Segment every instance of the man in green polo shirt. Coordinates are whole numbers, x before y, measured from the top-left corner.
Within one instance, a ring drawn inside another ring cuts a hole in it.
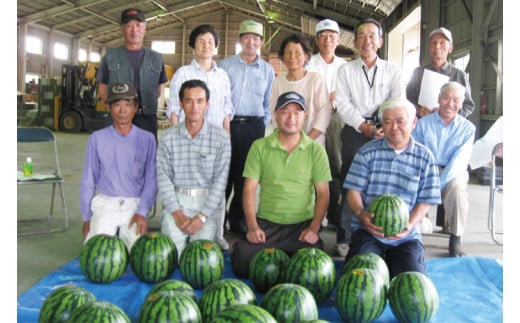
[[[274,117],[278,127],[270,136],[256,140],[252,145],[247,157],[243,174],[245,178],[243,194],[243,206],[248,230],[245,239],[235,243],[231,255],[232,270],[237,277],[249,278],[249,265],[256,252],[266,248],[278,248],[284,250],[290,256],[299,249],[305,247],[314,247],[323,249],[323,242],[319,235],[322,221],[326,214],[329,200],[329,183],[331,176],[327,154],[323,146],[310,138],[302,131],[304,125],[306,111],[304,98],[296,92],[286,92],[278,98],[274,113]],[[256,189],[260,189],[259,196]]]

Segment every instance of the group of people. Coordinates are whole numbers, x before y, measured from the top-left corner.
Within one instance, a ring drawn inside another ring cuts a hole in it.
[[[100,96],[108,105],[112,123],[89,137],[81,186],[81,208],[85,241],[96,234],[119,234],[130,249],[134,241],[147,230],[147,215],[159,194],[162,204],[161,231],[173,240],[180,254],[187,243],[196,239],[215,240],[224,251],[230,247],[224,236],[226,222],[239,239],[232,247],[231,260],[233,272],[239,277],[247,277],[250,263],[256,252],[267,247],[279,248],[291,255],[298,249],[308,246],[323,248],[320,232],[326,218],[337,228],[336,252],[347,260],[359,252],[374,252],[384,257],[392,275],[409,270],[424,272],[424,247],[421,241],[421,222],[426,220],[430,206],[442,204],[446,213],[444,230],[450,234],[449,256],[463,256],[462,237],[468,213],[467,170],[476,127],[466,119],[474,109],[467,75],[448,63],[448,55],[454,49],[451,33],[445,28],[434,29],[429,38],[432,63],[416,68],[405,90],[399,68],[377,56],[383,41],[383,29],[379,22],[368,18],[356,26],[354,41],[359,57],[349,62],[335,55],[340,31],[337,22],[326,18],[317,24],[315,41],[320,51],[313,55],[308,39],[295,33],[283,39],[278,55],[288,70],[276,76],[272,67],[258,55],[264,40],[263,25],[253,20],[243,20],[239,28],[240,53],[217,62],[212,59],[219,40],[212,25],[199,25],[189,35],[189,45],[195,54],[191,64],[178,68],[170,81],[170,98],[166,112],[172,126],[157,138],[157,100],[166,81],[163,62],[159,54],[142,46],[147,23],[141,10],[131,8],[122,12],[121,26],[126,45],[106,52],[97,75]],[[372,224],[368,206],[373,198],[384,193],[399,194],[409,207],[410,221],[403,231],[392,237],[384,237],[381,228]],[[421,107],[420,100],[422,74],[426,70],[442,73],[450,79],[439,90],[437,107]],[[266,136],[266,129],[273,121],[275,130]]]

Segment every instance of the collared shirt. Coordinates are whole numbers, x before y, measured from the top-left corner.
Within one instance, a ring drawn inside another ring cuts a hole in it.
[[[83,173],[80,185],[80,206],[84,221],[88,221],[92,217],[91,200],[97,192],[112,197],[136,197],[141,199],[136,213],[146,216],[156,201],[157,193],[156,162],[156,143],[154,135],[134,125],[128,135],[124,136],[111,125],[107,127],[92,133],[87,143]]]
[[[269,98],[271,93],[272,85],[275,76],[273,67],[259,57],[249,65],[238,54],[222,60],[218,65],[226,71],[231,83],[231,92],[234,111],[234,115],[241,116],[251,116],[264,117],[264,124],[267,126],[271,121],[271,112],[269,106]]]
[[[379,105],[390,98],[400,97],[404,96],[404,88],[401,78],[401,70],[395,65],[378,57],[376,62],[369,70],[360,57],[340,67],[337,73],[336,93],[337,109],[344,122],[359,132],[359,126],[378,109]]]
[[[317,72],[323,75],[326,79],[327,89],[329,94],[336,90],[336,85],[337,71],[339,67],[347,63],[347,61],[340,57],[334,56],[333,60],[330,64],[324,61],[320,53],[312,55],[309,61],[305,67],[309,71]]]
[[[289,154],[279,141],[279,129],[275,129],[273,133],[266,137],[256,140],[249,151],[244,168],[243,177],[259,180],[260,189],[258,213],[258,217],[273,222],[283,224],[293,224],[314,218],[315,196],[314,184],[331,181],[331,175],[327,155],[324,147],[310,138],[302,131],[302,137],[297,147]]]
[[[194,58],[190,65],[186,65],[179,68],[174,74],[170,83],[169,100],[166,112],[168,119],[170,119],[171,113],[175,113],[179,118],[179,122],[184,121],[184,113],[182,113],[179,101],[179,91],[183,83],[188,80],[197,79],[204,81],[210,90],[209,108],[207,109],[205,119],[210,123],[222,128],[224,118],[227,117],[231,120],[233,116],[233,105],[231,99],[231,85],[228,77],[225,71],[221,68],[217,67],[217,64],[213,60],[211,71],[205,72]]]
[[[410,79],[406,87],[406,93],[407,99],[417,107],[419,106],[418,102],[423,74],[425,69],[440,73],[449,76],[449,81],[454,81],[459,83],[466,87],[464,103],[462,108],[459,112],[463,117],[467,117],[471,115],[475,108],[475,104],[471,96],[471,89],[468,75],[463,71],[445,62],[441,69],[437,69],[431,64],[418,67],[414,70]]]
[[[471,157],[476,127],[471,122],[460,115],[456,115],[453,121],[446,126],[440,117],[439,111],[422,117],[417,123],[416,127],[412,133],[416,141],[421,143],[428,147],[436,158],[438,165],[445,166],[440,176],[440,186],[442,190],[448,182],[467,171],[468,164]]]
[[[204,122],[203,126],[198,134],[193,139],[186,129],[185,123],[182,122],[165,130],[159,139],[157,154],[157,177],[159,193],[166,211],[172,213],[180,208],[176,195],[175,188],[196,189],[209,189],[209,194],[201,211],[208,216],[212,216],[216,209],[223,200],[227,184],[231,153],[231,147],[229,135],[223,128]]]
[[[362,146],[357,152],[342,187],[360,192],[365,210],[368,210],[371,201],[379,195],[387,193],[397,194],[404,200],[411,212],[417,203],[434,204],[441,204],[441,196],[439,182],[439,173],[435,158],[430,150],[422,144],[418,143],[411,136],[409,145],[401,153],[397,153],[388,143],[386,138],[375,139]],[[409,234],[400,240],[390,240],[386,238],[374,237],[381,242],[392,246],[396,246],[408,240],[421,238],[421,231],[416,225]],[[356,216],[352,218],[352,231],[364,228]]]

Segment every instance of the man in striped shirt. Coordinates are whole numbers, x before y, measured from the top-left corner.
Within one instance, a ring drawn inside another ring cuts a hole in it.
[[[188,241],[203,239],[214,240],[220,215],[224,212],[225,203],[224,196],[227,183],[231,153],[230,137],[222,127],[211,124],[204,117],[209,105],[210,92],[205,82],[198,80],[189,80],[183,83],[179,91],[180,105],[186,118],[178,124],[166,130],[160,137],[157,152],[157,177],[159,193],[163,203],[164,211],[161,221],[161,232],[171,238],[176,245],[179,257]]]
[[[427,213],[431,204],[441,204],[439,172],[434,155],[427,147],[415,141],[411,135],[416,124],[415,107],[406,99],[394,98],[386,101],[379,107],[379,118],[383,124],[384,137],[368,142],[359,149],[355,156],[344,183],[344,188],[349,190],[345,199],[355,216],[352,220],[352,233],[349,251],[344,261],[359,253],[372,252],[383,257],[388,265],[391,277],[406,271],[416,271],[425,273],[424,256],[424,247],[421,241],[420,223]],[[367,211],[369,205],[374,198],[385,193],[397,194],[404,200],[408,207],[410,214],[409,222],[402,232],[390,237],[383,236],[381,227],[374,225],[372,221],[374,214]]]

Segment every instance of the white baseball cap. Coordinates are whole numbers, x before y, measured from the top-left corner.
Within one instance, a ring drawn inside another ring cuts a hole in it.
[[[329,19],[327,19],[320,21],[316,26],[316,34],[320,33],[321,31],[328,30],[333,31],[339,33],[339,27],[337,22],[333,20]]]
[[[451,32],[447,29],[443,27],[439,27],[441,28],[434,29],[430,34],[429,37],[429,41],[431,41],[431,38],[436,34],[442,34],[449,42],[453,44]]]

